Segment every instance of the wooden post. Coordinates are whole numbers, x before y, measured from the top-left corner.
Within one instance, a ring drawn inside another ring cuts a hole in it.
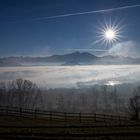
[[[81,111],[79,114],[79,120],[81,123]]]
[[[35,119],[37,119],[37,110],[35,108]]]
[[[20,117],[22,117],[22,108],[20,106]]]
[[[96,113],[94,113],[94,120],[96,123]]]
[[[66,120],[66,111],[65,113],[65,122]]]
[[[9,109],[7,105],[6,107],[6,115],[8,115],[8,109]]]
[[[52,112],[50,110],[50,120],[52,120]]]
[[[121,118],[119,114],[119,123],[121,123]]]
[[[113,116],[111,114],[111,121],[113,121]]]
[[[104,115],[104,122],[106,122],[106,118],[104,113],[103,117]]]

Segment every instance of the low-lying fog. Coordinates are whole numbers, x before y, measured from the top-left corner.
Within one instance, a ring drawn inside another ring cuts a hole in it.
[[[42,66],[22,67],[0,67],[0,81],[15,80],[13,79],[21,78],[30,80],[38,84],[39,86],[49,88],[60,88],[75,87],[92,85],[97,84],[101,85],[104,84],[111,85],[127,83],[135,83],[140,81],[140,65],[108,65],[92,65],[88,66]]]

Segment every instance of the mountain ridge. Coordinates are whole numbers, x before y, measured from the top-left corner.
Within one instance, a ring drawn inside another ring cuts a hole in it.
[[[76,51],[76,52],[66,54],[58,55],[54,55],[43,57],[12,57],[0,58],[0,66],[18,66],[35,65],[47,65],[48,63],[52,64],[56,63],[60,63],[60,65],[92,65],[97,64],[95,65],[102,64],[114,65],[117,64],[140,64],[140,58],[134,58],[128,57],[116,56],[108,55],[100,57],[92,54],[88,52],[80,52]]]

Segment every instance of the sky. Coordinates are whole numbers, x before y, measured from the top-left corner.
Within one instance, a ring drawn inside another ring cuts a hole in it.
[[[130,8],[126,9],[107,12],[78,15],[67,16],[61,17],[63,15],[93,11],[116,8],[125,6],[138,5],[140,4],[140,0],[58,0],[0,0],[0,57],[11,56],[46,56],[54,54],[62,54],[77,51],[88,51],[98,55],[105,51],[106,52],[112,54],[122,54],[120,55],[139,57],[140,53],[139,45],[140,39],[140,17],[139,15],[140,11],[140,7]],[[99,34],[99,30],[110,23],[117,25],[120,30],[119,34],[121,39],[116,43],[112,45],[107,45],[101,41],[97,42]],[[61,16],[56,18],[55,16]]]

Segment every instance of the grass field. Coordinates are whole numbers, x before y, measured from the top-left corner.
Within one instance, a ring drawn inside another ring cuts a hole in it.
[[[75,122],[69,121],[58,121],[54,120],[50,121],[49,119],[41,119],[29,118],[10,116],[1,116],[0,119],[0,139],[78,139],[107,140],[125,140],[123,139],[132,140],[139,140],[140,138],[140,123],[127,121],[128,122],[98,122],[88,123],[76,121]]]
[[[0,107],[0,139],[39,139],[72,139],[76,139],[107,140],[115,140],[120,139],[124,140],[125,139],[130,140],[134,139],[135,140],[139,140],[140,138],[140,123],[138,122],[130,121],[129,117],[123,116],[116,116],[104,114],[86,113],[78,113],[58,112],[44,111],[27,109],[12,107]]]

